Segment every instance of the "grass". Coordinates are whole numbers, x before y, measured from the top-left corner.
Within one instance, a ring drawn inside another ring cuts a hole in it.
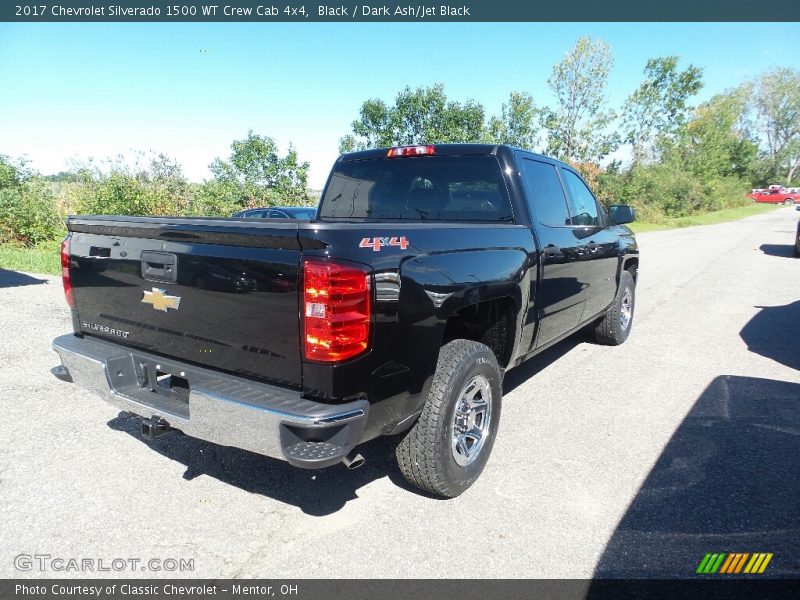
[[[60,240],[57,241],[44,243],[32,248],[27,248],[19,245],[5,244],[0,245],[0,269],[57,275],[61,274],[60,253]]]
[[[649,231],[713,224],[736,220],[750,216],[766,213],[781,207],[783,205],[759,204],[752,204],[743,206],[689,216],[672,218],[659,223],[637,222],[630,224],[631,229],[637,233]]]

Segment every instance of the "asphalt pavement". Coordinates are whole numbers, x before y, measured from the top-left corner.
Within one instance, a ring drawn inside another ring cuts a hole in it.
[[[583,332],[506,374],[502,421],[493,454],[480,480],[461,497],[445,501],[420,494],[405,484],[394,462],[391,440],[378,440],[361,447],[367,465],[352,472],[339,467],[313,472],[295,469],[280,461],[170,433],[150,443],[139,437],[137,421],[48,373],[58,362],[50,340],[72,328],[58,277],[0,271],[0,577],[393,577],[523,577],[554,578],[691,576],[706,552],[773,552],[768,575],[800,575],[800,261],[791,255],[797,213],[791,207],[735,222],[640,234],[641,259],[636,311],[630,340],[616,349],[597,345]],[[29,571],[19,555],[88,559],[109,567],[114,559],[184,560],[185,572],[130,569],[95,572],[40,570],[34,561]]]

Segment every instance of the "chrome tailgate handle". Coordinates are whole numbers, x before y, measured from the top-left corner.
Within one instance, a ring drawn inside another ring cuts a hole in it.
[[[141,256],[141,270],[142,276],[145,280],[157,282],[175,283],[177,280],[177,259],[176,255],[164,252],[146,251],[142,251]]]

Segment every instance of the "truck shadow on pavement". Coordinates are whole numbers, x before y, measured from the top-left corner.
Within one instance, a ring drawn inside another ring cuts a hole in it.
[[[766,379],[725,375],[715,378],[698,399],[671,438],[622,518],[596,566],[594,578],[692,578],[702,558],[709,552],[773,552],[774,556],[766,575],[797,578],[800,573],[800,404],[800,384]]]
[[[0,288],[25,286],[30,285],[44,284],[48,281],[44,279],[38,279],[27,274],[15,271],[0,269]]]
[[[759,312],[741,329],[740,336],[747,345],[750,351],[769,358],[794,369],[800,370],[800,300],[786,305],[774,306],[759,306]]]
[[[405,490],[428,499],[441,500],[408,484],[397,467],[394,451],[402,436],[382,437],[360,445],[357,450],[367,459],[363,467],[348,472],[342,464],[319,470],[306,470],[293,467],[286,462],[233,447],[223,446],[174,432],[149,441],[142,437],[139,419],[128,413],[122,413],[107,423],[111,429],[127,433],[167,458],[185,465],[184,479],[189,480],[205,475],[248,492],[262,495],[300,508],[304,513],[314,516],[325,516],[340,510],[348,502],[358,498],[357,490],[371,482],[388,476],[393,484]],[[559,343],[509,372],[504,381],[504,393],[507,394],[578,345],[590,340],[590,331],[586,329]]]
[[[505,396],[549,366],[553,364],[572,350],[583,343],[594,344],[594,340],[591,327],[585,327],[572,335],[524,362],[507,373],[503,381],[503,392]]]
[[[785,245],[781,244],[762,244],[759,248],[763,253],[772,256],[795,258],[794,251],[794,244],[789,244]]]
[[[358,498],[357,490],[375,480],[388,476],[395,485],[418,494],[425,495],[409,485],[399,471],[394,458],[394,448],[399,438],[379,438],[358,446],[366,461],[363,467],[349,471],[341,464],[324,469],[310,470],[296,468],[283,461],[233,447],[222,446],[175,432],[168,433],[153,440],[147,440],[140,435],[141,427],[139,419],[128,413],[122,412],[107,424],[111,429],[127,433],[167,458],[185,465],[184,479],[189,480],[205,475],[248,492],[265,496],[284,503],[297,506],[305,513],[312,516],[325,516],[340,510],[347,502]]]

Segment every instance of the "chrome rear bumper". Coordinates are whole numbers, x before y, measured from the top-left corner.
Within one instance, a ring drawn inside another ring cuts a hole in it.
[[[286,460],[297,467],[322,468],[339,462],[361,441],[369,406],[365,399],[341,404],[326,404],[303,398],[299,391],[275,385],[260,383],[177,361],[91,337],[68,334],[54,339],[52,348],[60,355],[62,366],[51,370],[55,376],[98,394],[118,409],[166,424],[191,436],[219,444],[238,447],[265,455]],[[166,376],[188,384],[188,391],[182,387],[164,388],[157,382]]]

